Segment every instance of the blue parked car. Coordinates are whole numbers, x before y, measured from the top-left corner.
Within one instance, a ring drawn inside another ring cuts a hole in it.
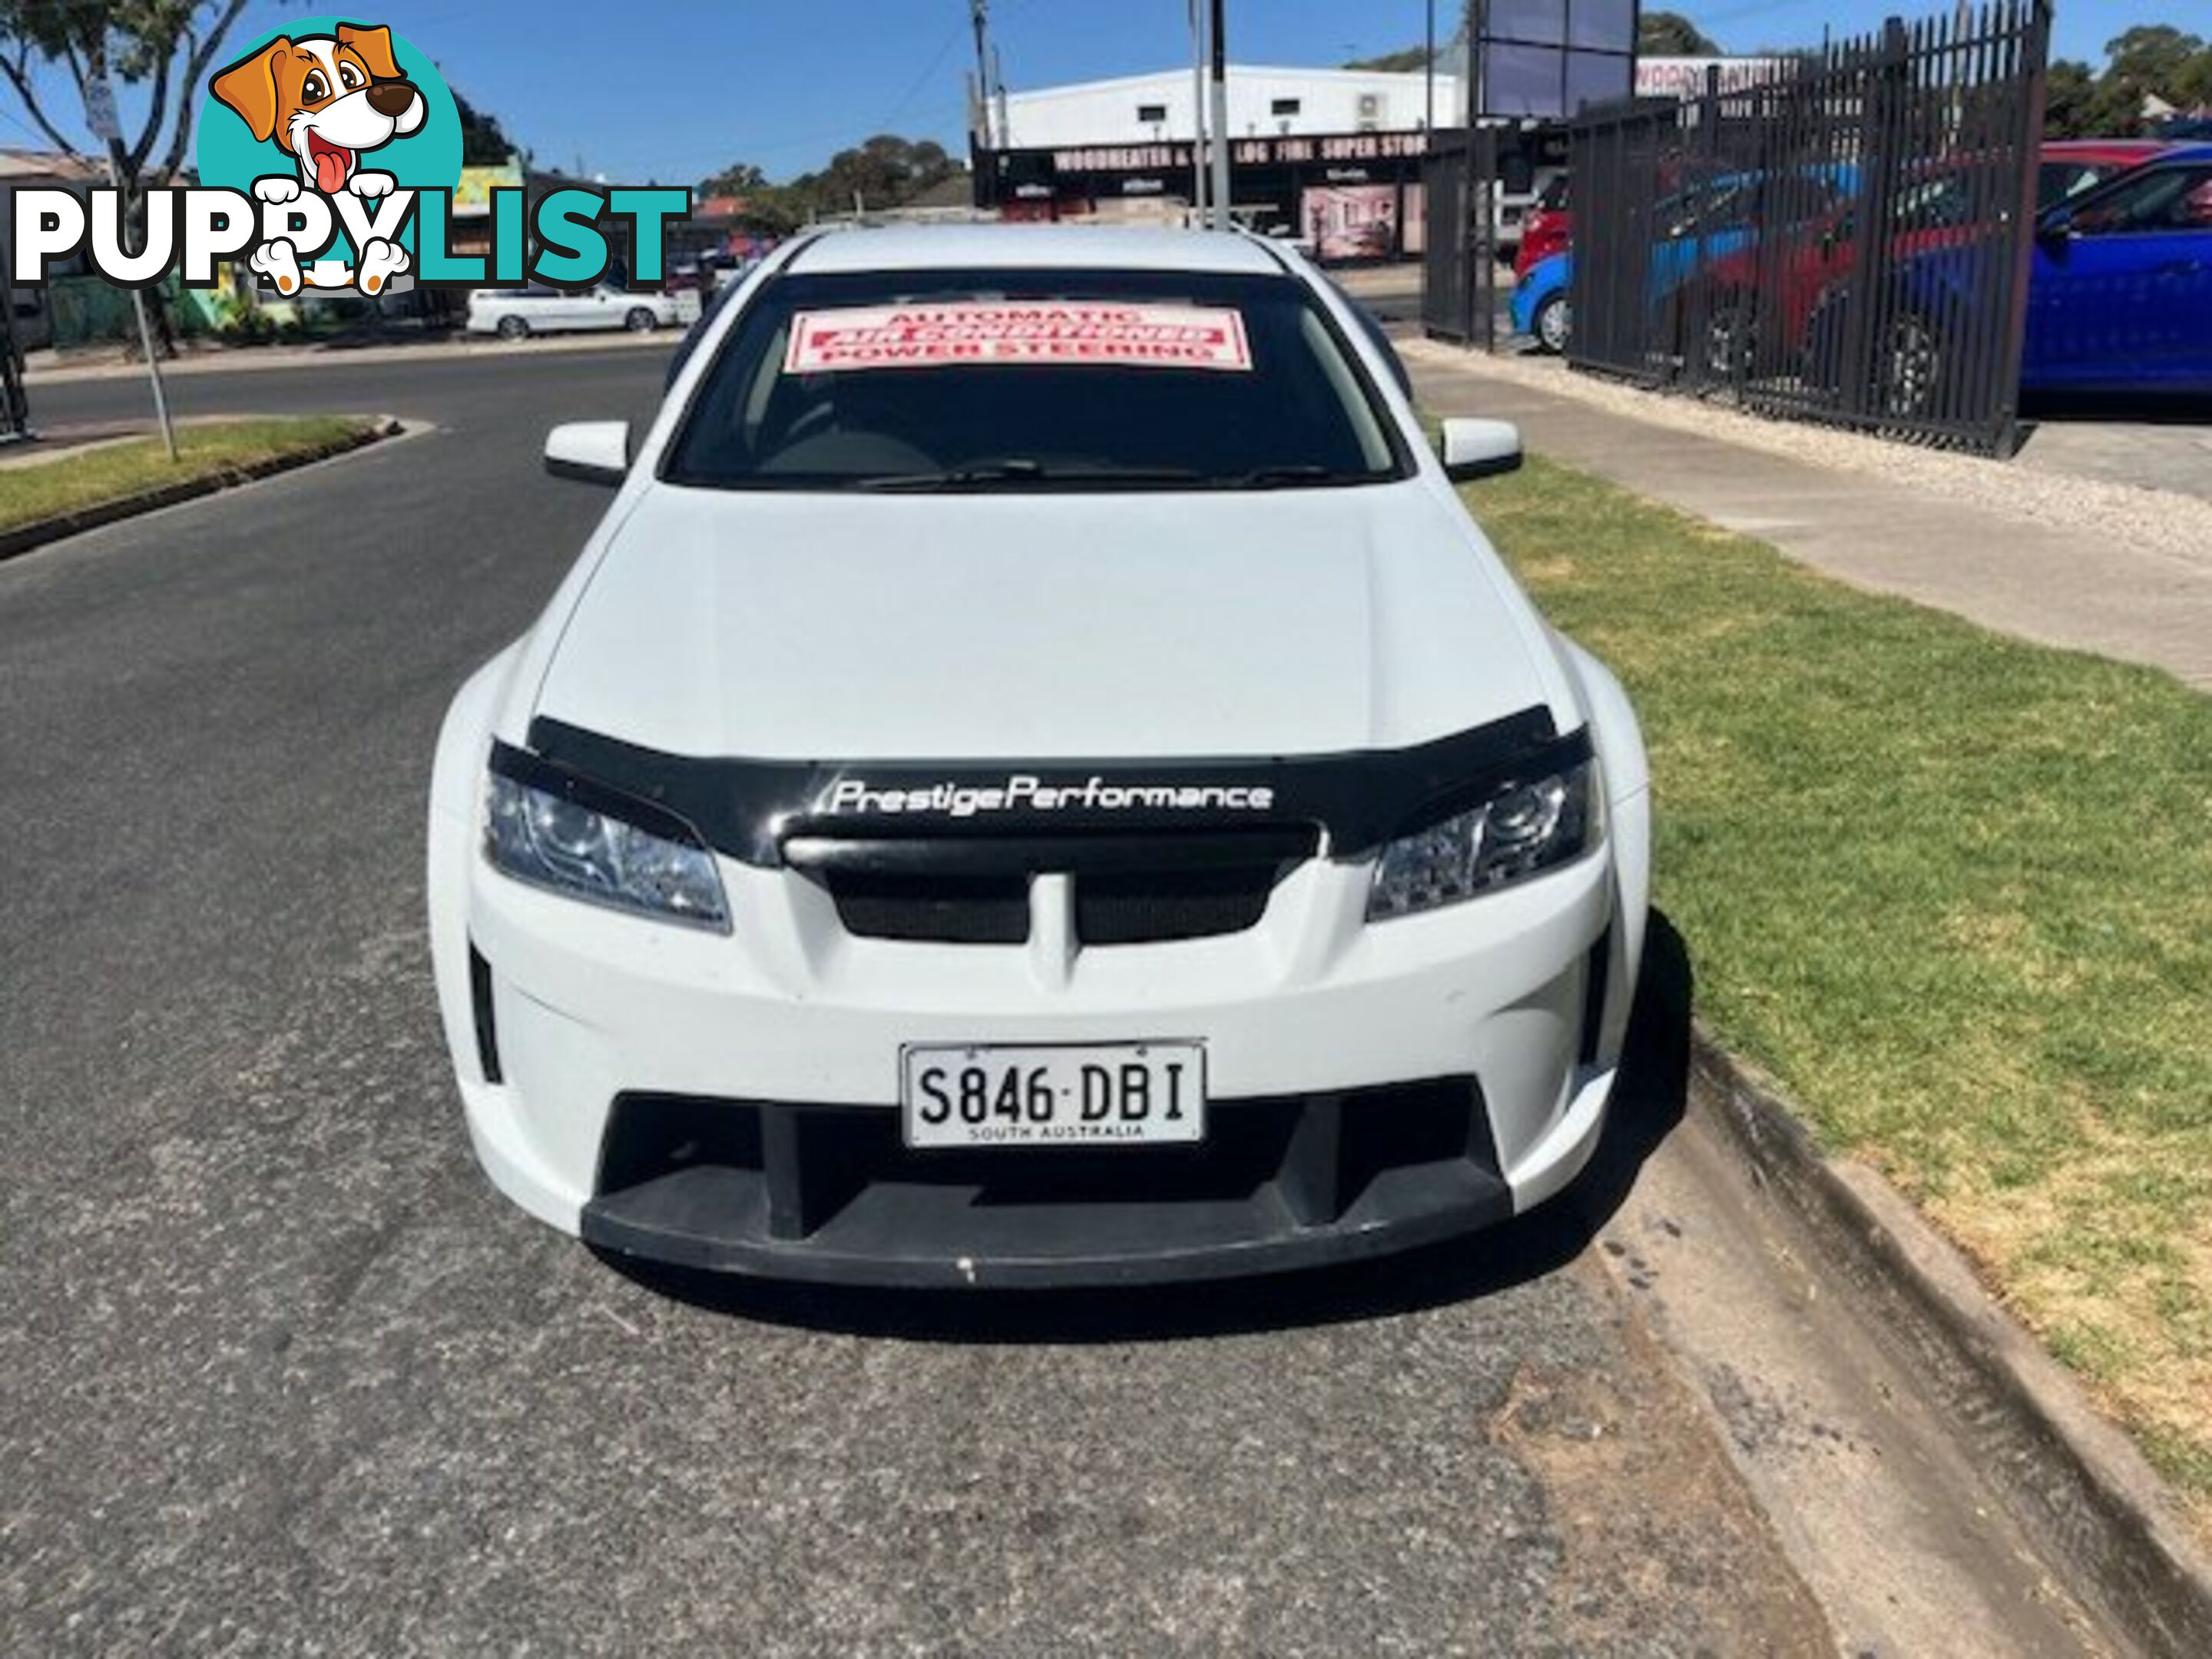
[[[2020,380],[2023,392],[2212,393],[2212,143],[2180,146],[2045,210],[2035,227]],[[1990,290],[1985,261],[2011,255],[2008,237],[1951,241],[1907,260],[1898,270],[1896,292],[1883,302],[1887,331],[1877,355],[1876,405],[1901,416],[1917,416],[1936,405],[1954,370],[1958,340],[1972,337],[1971,312]],[[1817,308],[1809,330],[1808,353],[1817,364],[1843,337],[1848,303],[1839,290]]]
[[[1694,277],[1701,266],[1749,247],[1777,217],[1793,222],[1820,216],[1856,189],[1857,168],[1852,162],[1820,164],[1776,174],[1750,172],[1723,174],[1661,201],[1654,225],[1665,228],[1654,246],[1647,293],[1653,301],[1663,300]],[[1537,261],[1517,280],[1509,308],[1515,331],[1533,337],[1541,351],[1562,353],[1570,333],[1573,250],[1570,248]]]
[[[2212,392],[2212,143],[2183,146],[2049,211],[2038,223],[2021,376],[2024,390]]]
[[[1518,279],[1510,298],[1510,313],[1514,332],[1533,337],[1540,350],[1555,355],[1563,352],[1570,332],[1571,313],[1569,294],[1572,269],[1571,249],[1552,254],[1536,262]]]

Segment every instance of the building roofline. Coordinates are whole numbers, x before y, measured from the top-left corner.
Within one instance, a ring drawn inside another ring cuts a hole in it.
[[[1008,100],[1041,100],[1146,86],[1169,82],[1188,86],[1191,72],[1188,66],[1165,68],[1132,75],[1066,83],[1025,91],[1007,90]],[[1240,76],[1265,76],[1358,82],[1425,82],[1426,70],[1371,70],[1231,63],[1224,72],[1231,79]],[[1440,68],[1437,72],[1438,81],[1454,78],[1453,72]]]

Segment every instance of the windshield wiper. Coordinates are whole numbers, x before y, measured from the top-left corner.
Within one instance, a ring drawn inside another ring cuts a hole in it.
[[[1008,458],[929,472],[864,477],[856,482],[855,488],[879,491],[959,489],[993,485],[1066,487],[1188,483],[1199,481],[1203,476],[1193,469],[1146,466],[1086,465],[1053,468],[1030,458]]]
[[[1389,475],[1381,471],[1347,471],[1316,464],[1286,464],[1257,467],[1229,481],[1230,488],[1258,489],[1310,485],[1324,486],[1377,482]]]

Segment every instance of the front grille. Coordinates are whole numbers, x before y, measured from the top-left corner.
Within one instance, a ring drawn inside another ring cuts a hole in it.
[[[1180,835],[1097,835],[1027,838],[978,836],[869,841],[813,838],[786,847],[787,860],[827,889],[846,932],[861,938],[966,945],[1020,945],[1029,938],[1030,878],[1040,873],[1066,873],[1072,879],[1074,938],[1085,946],[1108,946],[1186,940],[1236,933],[1257,925],[1279,881],[1316,850],[1317,834],[1309,827],[1210,830]]]
[[[896,940],[981,945],[1018,945],[1027,941],[1030,927],[1029,881],[1025,874],[1006,877],[917,876],[895,872],[842,871],[830,872],[826,881],[845,931],[857,937]]]
[[[1078,940],[1086,945],[1109,945],[1194,939],[1237,933],[1258,924],[1279,873],[1273,864],[1214,869],[1109,873],[1077,877],[1073,886]]]

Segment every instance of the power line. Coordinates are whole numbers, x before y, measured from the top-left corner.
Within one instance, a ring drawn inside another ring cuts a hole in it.
[[[907,109],[931,80],[961,34],[963,21],[956,16],[955,21],[926,67],[898,101],[881,120],[879,130],[889,131],[892,125]]]

